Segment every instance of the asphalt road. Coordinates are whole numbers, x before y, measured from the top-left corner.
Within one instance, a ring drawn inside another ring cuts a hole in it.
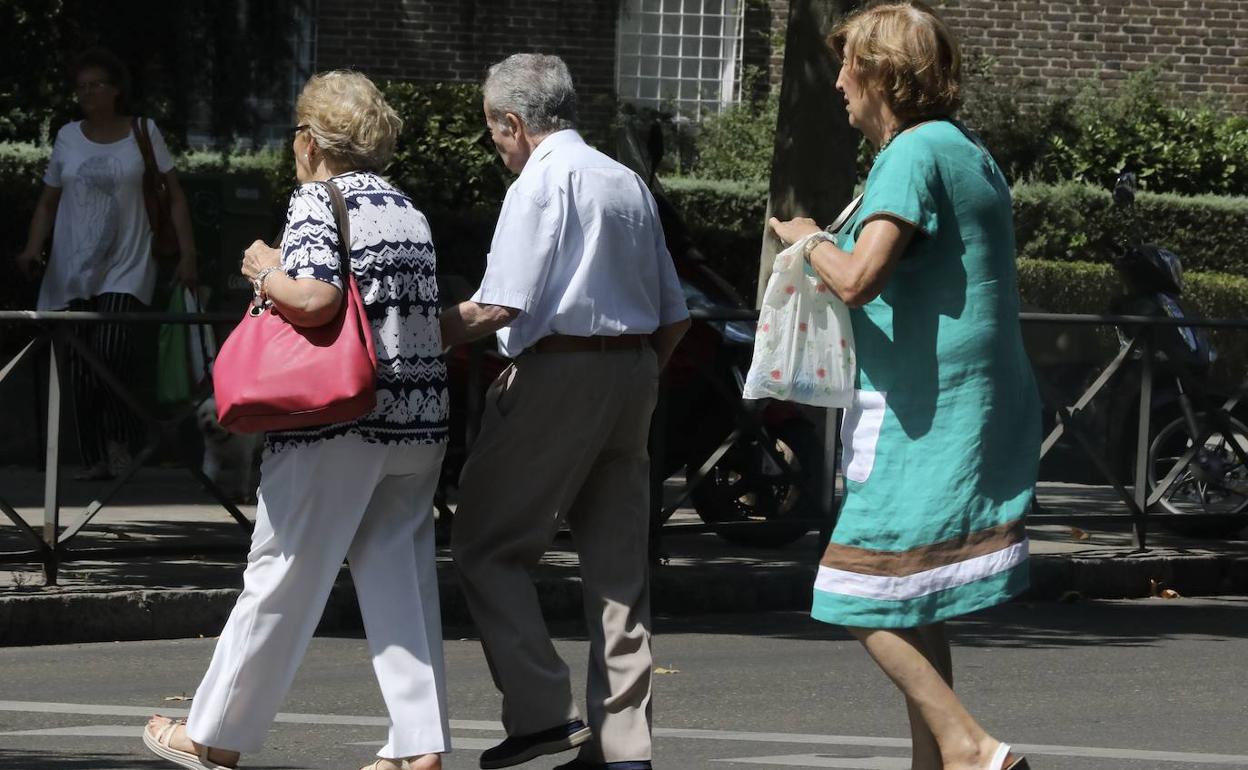
[[[954,623],[957,687],[992,733],[1025,749],[1035,770],[1195,770],[1199,768],[1248,768],[1245,684],[1248,661],[1248,598],[1155,600],[1009,606]],[[841,632],[794,613],[659,619],[656,664],[669,672],[656,675],[656,768],[808,767],[901,770],[909,768],[903,703],[857,645]],[[138,737],[147,712],[175,713],[187,703],[169,699],[192,693],[211,653],[210,639],[0,649],[0,770],[102,770],[170,767],[145,754]],[[247,769],[354,770],[367,762],[384,737],[384,718],[362,639],[354,638],[316,639],[264,751],[243,759]],[[499,740],[498,705],[478,643],[451,632],[446,643],[456,752],[447,757],[447,769],[475,768],[479,750]],[[559,647],[580,677],[586,645],[576,628],[560,628]],[[544,770],[563,760],[550,758],[524,766]]]

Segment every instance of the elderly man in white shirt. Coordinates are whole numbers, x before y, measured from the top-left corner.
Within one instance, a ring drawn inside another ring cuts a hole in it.
[[[481,754],[481,768],[502,768],[578,746],[579,756],[562,768],[650,769],[651,656],[648,563],[649,467],[647,440],[661,370],[690,324],[683,293],[663,237],[656,205],[644,181],[632,171],[587,145],[574,129],[576,99],[567,65],[555,56],[517,54],[492,67],[484,85],[485,116],[498,152],[517,179],[506,194],[481,286],[472,299],[442,313],[443,344],[449,346],[497,333],[501,352],[515,360],[488,390],[481,431],[463,470],[451,544],[467,602],[479,630],[496,686],[501,691],[507,740]],[[580,560],[590,647],[585,725],[573,700],[568,669],[552,645],[529,572],[541,559],[563,521],[569,525]]]

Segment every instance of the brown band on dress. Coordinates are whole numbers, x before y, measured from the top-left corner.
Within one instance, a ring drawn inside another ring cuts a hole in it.
[[[1022,518],[943,542],[916,547],[903,551],[880,551],[830,542],[820,563],[827,567],[865,575],[886,576],[906,576],[992,553],[1023,541],[1027,535]]]

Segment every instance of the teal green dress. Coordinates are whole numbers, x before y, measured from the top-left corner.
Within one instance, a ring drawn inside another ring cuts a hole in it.
[[[1021,340],[1010,192],[1002,172],[976,139],[953,121],[930,121],[902,133],[881,151],[867,180],[862,205],[840,236],[839,245],[850,252],[868,221],[884,214],[914,224],[917,232],[878,298],[851,313],[859,371],[854,403],[845,413],[842,430],[845,498],[816,579],[812,617],[825,622],[868,628],[909,628],[934,623],[1006,601],[1028,587],[1028,545],[1023,520],[1031,502],[1037,476],[1041,415],[1034,379]]]

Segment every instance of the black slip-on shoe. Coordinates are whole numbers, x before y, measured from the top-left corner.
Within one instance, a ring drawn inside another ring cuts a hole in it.
[[[482,752],[479,765],[482,770],[493,770],[521,764],[540,756],[562,752],[578,746],[590,739],[591,731],[583,720],[574,720],[566,724],[538,732],[516,736],[510,736],[499,744]]]
[[[593,763],[577,758],[570,762],[557,766],[554,770],[652,770],[652,765],[650,760],[623,761],[600,763]]]

